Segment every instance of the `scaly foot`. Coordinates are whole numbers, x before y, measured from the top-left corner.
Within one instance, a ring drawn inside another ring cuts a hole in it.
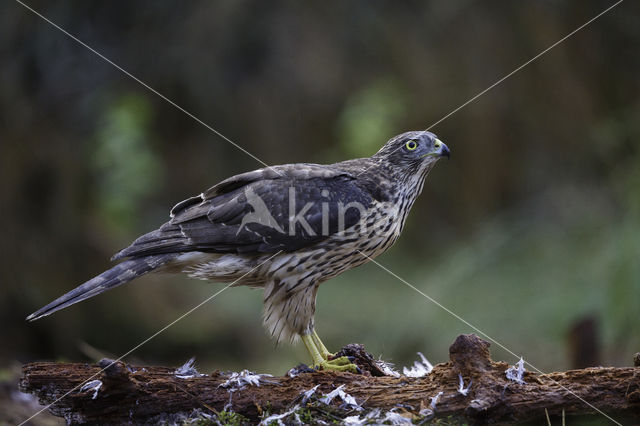
[[[353,364],[349,358],[345,356],[346,357],[340,357],[332,360],[326,361],[324,360],[313,367],[323,370],[334,371],[345,371],[358,374],[361,373],[360,369],[354,364]]]
[[[347,357],[342,357],[331,359],[333,356],[322,343],[314,330],[311,334],[307,335],[301,336],[303,342],[312,357],[313,363],[313,367],[321,370],[336,371],[346,371],[354,373],[360,373],[359,368]],[[319,342],[320,348],[317,346]]]

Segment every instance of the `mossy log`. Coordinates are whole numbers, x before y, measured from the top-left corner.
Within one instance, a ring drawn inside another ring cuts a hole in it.
[[[509,364],[491,361],[488,343],[474,335],[460,335],[450,347],[450,362],[436,365],[428,375],[420,378],[380,376],[381,372],[360,345],[348,345],[343,352],[354,357],[363,374],[310,371],[295,376],[269,377],[261,381],[259,386],[249,384],[236,389],[223,386],[230,374],[218,371],[188,378],[176,376],[174,368],[151,366],[133,366],[118,362],[103,370],[110,361],[104,360],[97,365],[43,362],[27,364],[23,368],[20,390],[36,395],[43,404],[52,404],[50,411],[72,423],[96,422],[102,424],[143,423],[156,421],[167,416],[199,410],[216,414],[226,409],[256,422],[267,413],[279,413],[300,402],[304,392],[316,386],[320,394],[327,394],[342,384],[345,392],[353,396],[364,412],[374,408],[385,410],[401,407],[402,413],[413,413],[417,419],[430,409],[432,418],[456,418],[472,423],[508,423],[542,418],[546,414],[598,414],[594,407],[614,418],[640,419],[640,367],[601,367],[544,374],[525,372],[522,377],[524,384],[508,379],[505,374]],[[100,386],[80,391],[83,384],[92,376],[92,380],[100,380]],[[466,384],[473,382],[466,396],[459,392],[459,375]],[[433,408],[432,396],[442,393]]]

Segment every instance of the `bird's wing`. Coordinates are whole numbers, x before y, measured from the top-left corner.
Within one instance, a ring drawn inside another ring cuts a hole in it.
[[[171,212],[171,220],[158,229],[140,237],[131,245],[115,255],[114,259],[126,257],[195,251],[223,253],[262,253],[280,251],[295,251],[323,240],[343,229],[348,229],[360,221],[361,211],[356,206],[369,207],[372,201],[369,191],[361,186],[353,175],[328,166],[309,164],[295,164],[262,169],[234,176],[214,186],[198,196],[190,198],[176,205]]]

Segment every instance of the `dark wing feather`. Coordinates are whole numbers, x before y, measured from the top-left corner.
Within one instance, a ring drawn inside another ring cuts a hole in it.
[[[115,255],[113,259],[134,256],[195,251],[223,253],[266,253],[280,250],[293,251],[312,245],[339,231],[339,204],[346,205],[351,202],[357,202],[366,208],[371,204],[372,198],[368,190],[362,188],[355,177],[347,173],[330,167],[311,164],[298,164],[262,169],[235,176],[220,183],[197,197],[193,197],[178,204],[171,210],[171,220],[158,229],[140,237],[130,246]],[[354,208],[346,210],[343,228],[348,229],[360,220],[360,212]],[[298,220],[293,231],[289,229],[291,213],[296,214],[302,211],[308,228]],[[261,205],[268,211],[269,221],[261,214],[258,220],[247,220],[257,213]],[[290,196],[293,190],[296,207],[290,212]],[[323,222],[323,208],[327,211],[328,221]]]

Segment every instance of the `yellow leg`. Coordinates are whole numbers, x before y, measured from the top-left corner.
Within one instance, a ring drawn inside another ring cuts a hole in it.
[[[322,342],[314,329],[311,334],[311,335],[316,346],[321,355],[325,360],[329,360],[329,357],[332,357],[336,354],[330,353]]]
[[[321,355],[312,338],[311,335],[302,335],[301,338],[306,348],[311,355],[314,366],[319,365],[324,361],[326,361]]]
[[[348,357],[341,357],[330,360],[326,357],[330,354],[321,342],[314,331],[310,334],[301,336],[301,338],[312,358],[313,366],[323,370],[344,371],[358,373],[359,371],[358,367],[350,361]],[[321,349],[319,349],[316,340],[321,344]]]

